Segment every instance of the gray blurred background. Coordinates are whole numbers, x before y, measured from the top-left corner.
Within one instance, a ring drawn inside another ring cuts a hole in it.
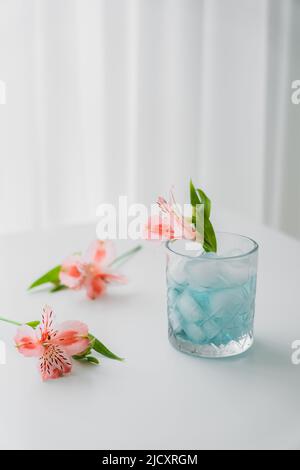
[[[80,223],[95,220],[97,206],[103,202],[114,202],[120,194],[127,194],[132,202],[154,202],[158,194],[165,194],[174,183],[180,203],[186,195],[190,176],[208,192],[217,207],[240,213],[254,221],[265,223],[300,239],[300,135],[300,105],[292,103],[292,82],[300,79],[300,0],[0,0],[0,79],[5,86],[6,104],[0,104],[0,233],[34,230],[63,224]]]

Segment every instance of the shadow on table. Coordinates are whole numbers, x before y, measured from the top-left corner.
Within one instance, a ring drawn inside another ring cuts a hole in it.
[[[279,381],[292,381],[300,388],[300,366],[295,366],[292,362],[292,355],[293,351],[288,343],[286,346],[273,343],[267,340],[257,338],[252,348],[242,355],[223,359],[221,361],[228,365],[231,363],[241,366],[249,371],[256,371],[260,374],[264,373],[278,378]],[[220,359],[212,359],[213,362],[220,361]]]
[[[287,343],[286,347],[276,344],[266,340],[256,339],[254,345],[247,351],[241,355],[225,358],[210,358],[208,359],[204,358],[204,360],[215,363],[224,364],[234,364],[243,365],[253,368],[265,368],[269,370],[283,371],[286,373],[287,369],[289,372],[297,370],[296,366],[292,364],[291,356],[293,351]],[[299,378],[300,381],[300,364],[299,367]]]
[[[258,366],[269,367],[278,369],[278,368],[282,367],[286,368],[288,366],[294,367],[291,361],[292,350],[287,345],[286,349],[270,342],[258,339],[257,339],[252,347],[247,351],[243,354],[234,357],[224,358],[224,361],[229,362],[242,362]]]

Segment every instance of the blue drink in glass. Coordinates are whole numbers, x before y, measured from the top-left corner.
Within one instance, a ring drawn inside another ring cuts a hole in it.
[[[258,245],[252,240],[246,237],[227,233],[218,233],[218,253],[202,253],[194,249],[190,242],[182,241],[172,241],[167,243],[167,274],[169,337],[172,344],[178,349],[184,352],[203,357],[224,357],[236,355],[244,352],[252,346],[256,288],[258,249]]]

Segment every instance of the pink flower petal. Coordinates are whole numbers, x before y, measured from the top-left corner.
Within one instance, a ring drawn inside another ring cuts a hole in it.
[[[53,332],[54,328],[54,320],[55,316],[53,310],[50,306],[46,305],[45,305],[43,309],[41,325],[40,326],[40,330],[44,333],[49,333]]]
[[[60,282],[71,289],[77,289],[81,287],[83,283],[84,279],[84,269],[82,264],[82,260],[80,255],[74,255],[69,257],[63,262],[60,273]]]
[[[185,220],[183,216],[177,214],[173,208],[168,204],[164,201],[165,202],[160,202],[160,206],[164,212],[149,217],[148,222],[145,228],[144,233],[144,238],[151,240],[160,240],[162,241],[176,239],[184,239],[194,240],[196,237],[196,233],[193,227],[190,223]]]
[[[108,283],[117,283],[126,284],[127,282],[127,280],[125,276],[119,274],[109,273],[103,273],[102,276],[103,280]]]
[[[45,348],[43,355],[40,358],[40,372],[43,380],[56,379],[61,377],[66,374],[70,373],[72,368],[72,364],[71,360],[64,350],[58,346],[54,345]]]
[[[185,239],[190,240],[195,240],[196,238],[196,232],[193,226],[187,222],[183,219],[182,225],[183,227],[183,235]]]
[[[113,242],[109,241],[95,240],[97,241],[92,242],[86,252],[83,259],[84,263],[98,266],[105,266],[112,262],[115,257],[115,251]]]
[[[175,234],[174,227],[171,223],[169,217],[160,215],[156,215],[149,217],[148,222],[145,228],[144,234],[144,238],[151,240],[166,240],[175,239]]]
[[[172,207],[171,203],[168,203],[162,196],[158,197],[157,203],[160,209],[165,213],[171,213],[172,211]]]
[[[86,350],[90,346],[90,341],[88,337],[88,327],[84,323],[77,321],[69,321],[63,323],[57,327],[57,331],[54,336],[51,340],[51,344],[59,346],[63,348],[66,353],[71,356],[75,355],[80,354]]]
[[[31,357],[40,356],[43,352],[43,348],[38,338],[35,330],[27,325],[18,328],[17,333],[14,339],[19,352],[27,357]]]
[[[89,299],[94,300],[100,296],[104,295],[106,291],[106,283],[102,280],[101,276],[94,276],[86,282],[87,295]]]

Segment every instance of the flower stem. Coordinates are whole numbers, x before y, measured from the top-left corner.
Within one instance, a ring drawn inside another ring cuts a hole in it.
[[[14,325],[18,326],[22,326],[22,324],[18,322],[8,319],[1,317],[0,316],[0,321],[1,321]]]
[[[115,259],[110,265],[110,267],[115,267],[117,264],[118,266],[118,267],[122,264],[127,261],[128,258],[142,249],[142,247],[143,246],[139,245],[134,248],[124,253]]]

